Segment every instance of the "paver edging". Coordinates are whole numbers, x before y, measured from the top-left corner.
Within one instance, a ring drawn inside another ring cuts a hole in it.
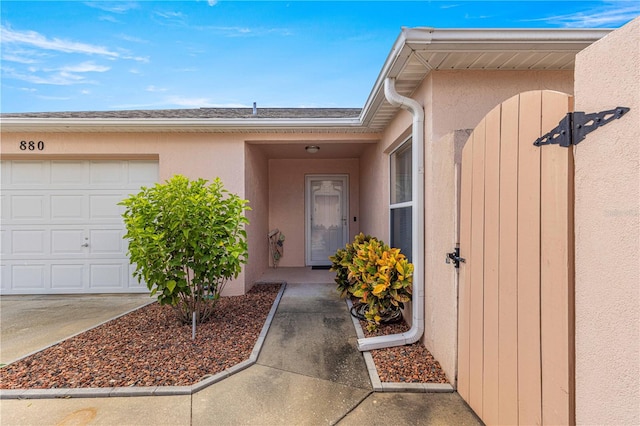
[[[376,366],[370,351],[363,351],[362,353],[366,364],[370,379],[374,392],[395,392],[440,393],[449,393],[454,392],[453,386],[448,383],[444,384],[438,383],[413,383],[391,382],[382,382],[378,374]],[[365,338],[363,330],[358,319],[350,314],[356,333],[358,339]],[[350,313],[353,305],[348,297],[346,302]]]
[[[199,391],[247,368],[256,363],[273,319],[286,287],[287,283],[282,281],[281,287],[275,299],[252,351],[248,359],[237,364],[223,371],[206,378],[191,386],[123,387],[99,388],[71,388],[49,389],[0,389],[0,400],[11,399],[45,399],[78,398],[128,397],[145,396],[157,396],[190,395]],[[65,339],[69,339],[98,326],[148,305],[146,304],[140,307],[133,309]],[[18,359],[19,360],[60,343],[62,340]]]

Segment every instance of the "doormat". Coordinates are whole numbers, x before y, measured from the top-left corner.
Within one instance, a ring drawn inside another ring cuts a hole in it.
[[[331,267],[331,265],[313,265],[312,268],[312,270],[329,270]]]

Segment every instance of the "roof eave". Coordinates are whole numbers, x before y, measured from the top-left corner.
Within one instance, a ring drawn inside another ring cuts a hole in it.
[[[417,27],[415,28],[403,28],[384,64],[364,105],[360,117],[363,124],[370,123],[377,110],[384,101],[384,82],[386,78],[397,78],[414,51],[456,51],[461,52],[530,50],[545,51],[564,51],[569,53],[578,52],[609,33],[613,29],[437,29],[429,27]],[[432,70],[428,69],[424,77]]]

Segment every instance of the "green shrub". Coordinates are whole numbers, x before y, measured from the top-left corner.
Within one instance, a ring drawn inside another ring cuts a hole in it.
[[[168,304],[174,307],[180,320],[186,323],[190,322],[195,311],[197,323],[205,321],[210,317],[227,281],[237,277],[246,261],[248,253],[244,226],[249,221],[244,215],[248,202],[225,190],[219,177],[210,183],[205,179],[190,180],[183,176],[177,175],[164,183],[143,189],[136,195],[132,195],[120,203],[126,208],[123,217],[127,232],[124,238],[129,240],[128,252],[131,263],[135,265],[134,275],[140,282],[144,281],[161,304]]]
[[[335,255],[330,257],[332,268],[337,273],[336,282],[343,297],[351,295],[360,299],[360,303],[366,305],[364,309],[364,316],[368,323],[367,328],[372,331],[387,317],[396,318],[395,311],[404,307],[404,303],[411,302],[413,274],[413,266],[397,248],[391,248],[383,242],[375,238],[361,233],[355,239],[353,243],[337,251]]]
[[[330,270],[336,272],[335,282],[337,283],[337,289],[340,294],[340,297],[344,298],[353,294],[355,281],[349,279],[349,267],[352,263],[353,259],[356,254],[354,244],[359,244],[370,241],[373,237],[369,235],[365,235],[361,233],[354,238],[353,243],[347,243],[344,249],[338,249],[334,255],[329,257],[332,263]]]

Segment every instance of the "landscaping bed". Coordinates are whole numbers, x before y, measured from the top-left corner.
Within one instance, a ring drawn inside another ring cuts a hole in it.
[[[404,383],[449,383],[439,363],[426,348],[422,343],[418,342],[413,344],[381,349],[370,350],[381,382]],[[367,322],[360,319],[360,324],[366,337],[395,334],[408,331],[409,327],[404,320],[397,323],[385,324],[380,325],[376,331],[372,332],[366,329]]]
[[[172,308],[154,303],[101,325],[0,369],[0,389],[34,389],[169,386],[190,386],[205,378],[225,370],[249,358],[280,288],[280,283],[253,286],[247,295],[221,298],[211,319],[197,327],[196,340],[191,340],[192,326],[179,324]],[[421,343],[371,351],[381,382],[448,383],[439,364]],[[375,332],[366,331],[366,322],[360,322],[366,336],[401,333],[410,329],[405,322],[383,325]]]
[[[92,329],[21,360],[0,368],[0,389],[32,389],[149,386],[190,386],[209,376],[223,371],[249,358],[280,288],[281,284],[255,285],[246,295],[220,298],[211,320],[197,326],[196,338],[192,341],[192,326],[178,323],[173,308],[154,303]]]

